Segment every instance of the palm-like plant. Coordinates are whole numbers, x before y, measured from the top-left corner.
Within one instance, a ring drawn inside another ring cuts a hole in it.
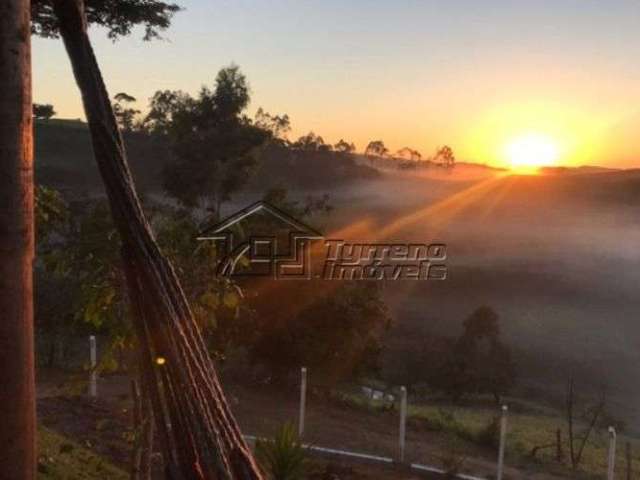
[[[285,423],[278,430],[272,439],[256,440],[256,455],[262,467],[269,475],[272,480],[298,480],[302,478],[305,469],[306,459],[304,450],[302,445],[298,439],[294,426],[290,423]]]

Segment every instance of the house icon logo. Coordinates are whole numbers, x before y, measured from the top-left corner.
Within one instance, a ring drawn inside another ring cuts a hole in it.
[[[310,279],[312,274],[311,257],[312,242],[316,240],[324,240],[324,235],[280,209],[264,201],[258,201],[221,221],[202,230],[197,237],[197,241],[213,241],[223,254],[218,256],[217,275],[221,277],[269,277],[275,279]]]

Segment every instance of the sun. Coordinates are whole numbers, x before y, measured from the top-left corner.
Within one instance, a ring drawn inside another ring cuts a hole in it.
[[[506,144],[504,149],[505,155],[512,170],[519,172],[535,172],[540,167],[556,165],[559,155],[559,149],[557,143],[551,138],[543,134],[531,133],[527,133],[514,138]]]

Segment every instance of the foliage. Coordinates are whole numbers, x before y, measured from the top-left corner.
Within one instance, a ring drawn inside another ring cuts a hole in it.
[[[166,255],[173,263],[179,276],[197,322],[209,341],[211,352],[222,359],[229,348],[238,344],[245,333],[246,306],[243,293],[239,286],[228,279],[216,277],[216,258],[217,254],[214,242],[195,242],[195,238],[200,230],[200,225],[186,210],[164,207],[154,212],[153,221],[159,244]]]
[[[35,212],[36,234],[37,238],[42,242],[46,241],[50,235],[56,232],[59,233],[69,219],[69,213],[67,205],[59,191],[49,187],[38,185],[35,191]]]
[[[500,440],[500,416],[494,416],[472,437],[475,443],[481,446],[489,447],[494,449],[498,448]]]
[[[294,426],[290,423],[286,423],[280,427],[272,439],[258,439],[256,442],[256,455],[262,467],[268,474],[272,480],[297,480],[302,479],[305,472],[306,460],[305,453],[301,443],[298,440]]]
[[[163,90],[165,91],[156,91],[152,97],[149,104],[149,111],[145,117],[143,124],[146,130],[157,135],[168,135],[174,120],[174,115],[178,115],[183,111],[192,108],[193,99],[187,94],[181,91]]]
[[[246,296],[247,312],[243,340],[253,364],[267,367],[276,381],[286,380],[294,365],[305,365],[312,369],[316,379],[334,383],[376,368],[382,335],[390,323],[388,312],[381,296],[380,285],[366,282],[330,282],[315,279],[299,282],[286,282],[260,277],[240,279],[239,283]],[[331,211],[327,196],[300,201],[290,199],[285,188],[271,189],[265,196],[265,200],[301,220],[314,219]],[[268,217],[253,216],[242,221],[238,226],[237,238],[241,243],[243,232],[250,231],[252,235],[268,235],[277,237],[279,245],[287,245],[289,230]],[[287,298],[287,309],[282,309],[282,298]]]
[[[287,190],[283,187],[274,187],[266,192],[263,198],[264,201],[285,211],[294,218],[308,218],[317,215],[328,214],[332,212],[333,208],[329,201],[329,195],[327,194],[317,197],[308,196],[304,201],[294,200],[290,198]]]
[[[120,92],[114,96],[113,111],[118,125],[123,131],[128,132],[133,131],[136,117],[141,113],[140,110],[128,106],[136,101],[136,98],[129,95],[123,92]]]
[[[125,281],[121,266],[118,246],[119,240],[109,216],[108,205],[104,200],[91,200],[83,197],[70,202],[65,201],[60,193],[48,187],[38,187],[36,198],[36,213],[38,236],[37,248],[40,260],[36,267],[36,306],[39,331],[53,339],[87,332],[103,334],[111,342],[103,348],[104,367],[114,365],[116,354],[132,347],[133,338],[125,292]],[[197,321],[209,339],[212,351],[222,355],[228,346],[242,336],[241,314],[244,308],[243,295],[238,286],[227,280],[215,279],[215,245],[211,242],[194,242],[200,226],[188,212],[164,206],[150,207],[159,245],[171,259],[180,277],[184,279],[183,285]],[[52,344],[47,355],[50,363],[56,354]]]
[[[450,168],[455,165],[455,156],[451,147],[445,145],[437,150],[436,154],[433,160],[440,163],[443,167]]]
[[[36,119],[47,120],[51,118],[56,115],[53,105],[49,104],[43,104],[33,103],[33,114]]]
[[[287,136],[291,129],[291,125],[289,117],[287,114],[281,115],[273,115],[265,111],[260,107],[255,114],[254,125],[257,127],[270,133],[272,141],[283,145],[286,144]]]
[[[256,336],[250,350],[254,362],[267,365],[277,379],[283,379],[291,371],[292,365],[303,365],[309,367],[317,381],[331,384],[376,370],[378,357],[381,349],[381,337],[390,325],[390,319],[380,293],[380,287],[374,283],[358,282],[328,282],[310,280],[303,282],[281,282],[276,286],[277,294],[260,295],[256,287],[246,287],[249,293],[248,302],[256,313],[254,319]],[[290,298],[285,312],[281,307],[281,298]]]
[[[356,149],[355,144],[351,142],[351,143],[346,141],[342,139],[340,139],[333,147],[334,151],[347,154],[351,154],[355,152]]]
[[[309,133],[303,136],[299,137],[296,141],[291,144],[291,149],[307,152],[328,152],[332,150],[332,146],[325,143],[323,138],[313,132],[309,132]]]
[[[249,101],[249,88],[246,79],[237,66],[229,66],[218,73],[214,90],[203,87],[196,99],[180,92],[157,92],[152,101],[150,112],[145,121],[153,131],[166,131],[174,158],[163,170],[163,186],[166,193],[187,207],[200,207],[218,217],[222,203],[229,200],[233,194],[246,184],[256,165],[258,148],[266,143],[270,133],[254,125],[243,113]]]
[[[72,292],[72,301],[73,321],[90,325],[94,331],[108,334],[112,336],[126,335],[129,328],[124,320],[126,309],[124,291],[124,279],[120,265],[119,249],[113,246],[120,244],[109,214],[109,209],[106,201],[88,201],[84,199],[69,203],[65,216],[66,220],[56,231],[55,237],[49,242],[40,242],[38,247],[43,266],[50,276],[51,281],[64,282]]]
[[[511,356],[510,349],[500,341],[498,315],[489,307],[484,306],[475,310],[464,322],[464,332],[454,343],[447,359],[432,380],[435,387],[447,393],[452,399],[457,400],[467,394],[490,393],[494,396],[496,403],[500,403],[501,396],[508,392],[515,381],[515,369]]]
[[[365,156],[369,157],[374,156],[382,157],[388,154],[388,150],[384,144],[383,140],[373,140],[375,141],[370,141],[365,150]]]
[[[144,39],[148,40],[159,37],[160,32],[168,27],[174,14],[180,10],[178,5],[155,0],[86,0],[85,5],[88,23],[98,25],[106,29],[110,38],[115,40],[119,37],[129,35],[134,27],[139,25],[144,28]],[[43,37],[54,38],[59,37],[58,21],[54,13],[52,0],[31,0],[32,33]]]
[[[290,145],[281,142],[277,143],[271,142],[261,151],[258,169],[254,177],[260,180],[252,186],[262,188],[284,185],[288,187],[316,189],[321,188],[332,188],[347,183],[378,178],[380,173],[369,166],[358,163],[355,155],[348,152],[353,145],[332,147],[319,143],[321,138],[314,134],[312,138],[308,135],[300,138]]]
[[[419,161],[423,158],[419,151],[408,147],[404,147],[396,152],[396,157],[414,162]]]

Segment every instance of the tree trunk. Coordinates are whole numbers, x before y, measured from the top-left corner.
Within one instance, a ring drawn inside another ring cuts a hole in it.
[[[167,471],[167,479],[262,479],[259,471],[229,409],[201,335],[172,266],[160,252],[140,205],[126,159],[126,154],[102,77],[87,34],[82,0],[54,0],[54,7],[60,23],[60,29],[82,97],[91,135],[94,153],[106,190],[115,224],[121,238],[123,261],[133,313],[133,321],[142,351],[141,370],[145,388],[150,400]]]
[[[30,40],[30,0],[1,0],[0,5],[0,390],[0,404],[3,410],[0,425],[0,478],[18,480],[35,478],[35,385],[34,378],[32,265],[34,252],[33,227],[33,161]]]

